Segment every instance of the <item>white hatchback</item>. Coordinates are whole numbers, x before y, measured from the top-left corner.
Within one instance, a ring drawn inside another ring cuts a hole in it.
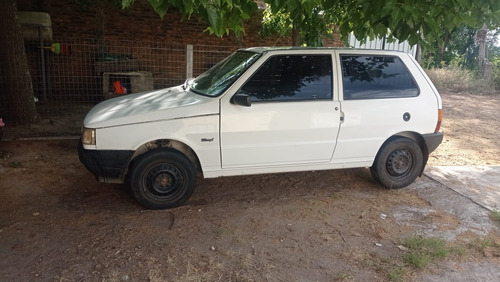
[[[403,52],[322,48],[250,48],[239,50],[196,78],[176,87],[125,96],[105,101],[95,106],[86,116],[79,151],[80,160],[101,182],[122,183],[128,180],[135,197],[143,206],[154,209],[175,207],[187,200],[195,189],[197,169],[206,178],[224,176],[343,168],[370,167],[374,178],[387,188],[399,188],[409,185],[422,173],[429,155],[442,141],[443,135],[439,133],[442,111],[441,98],[432,83],[415,60]]]

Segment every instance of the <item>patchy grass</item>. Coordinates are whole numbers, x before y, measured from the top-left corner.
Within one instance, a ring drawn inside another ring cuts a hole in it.
[[[389,271],[388,276],[389,280],[392,281],[398,282],[403,281],[405,281],[404,277],[405,277],[407,273],[407,269],[405,267],[399,266],[395,266]]]
[[[148,281],[153,282],[157,282],[164,281],[164,279],[161,274],[161,272],[160,270],[155,268],[156,269],[150,269],[148,276]]]
[[[412,236],[402,240],[405,254],[399,258],[373,257],[369,264],[363,266],[375,268],[378,272],[386,275],[388,281],[405,281],[412,280],[414,275],[418,275],[424,271],[427,266],[440,260],[449,259],[454,260],[463,257],[475,257],[475,254],[480,254],[487,258],[498,257],[500,253],[500,245],[494,237],[479,238],[469,243],[463,245],[450,243],[442,239],[436,238],[429,238],[421,236]]]
[[[15,162],[10,162],[8,163],[8,167],[13,168],[22,168],[23,166],[24,165],[20,162],[17,162],[13,161]]]
[[[491,220],[497,223],[500,223],[500,211],[496,210],[494,210],[490,212],[489,216]]]
[[[343,272],[338,274],[337,274],[334,280],[335,281],[352,281],[353,278],[352,277],[349,273],[345,273]]]
[[[492,238],[487,237],[485,238],[480,238],[473,241],[469,244],[469,248],[478,252],[484,256],[486,257],[495,256],[493,257],[500,255],[500,243],[496,241]]]
[[[416,268],[424,268],[430,263],[436,260],[444,258],[448,256],[451,250],[447,245],[446,241],[441,239],[433,238],[427,238],[420,236],[415,236],[404,239],[403,245],[408,248],[409,252],[405,255],[405,261],[410,265]]]

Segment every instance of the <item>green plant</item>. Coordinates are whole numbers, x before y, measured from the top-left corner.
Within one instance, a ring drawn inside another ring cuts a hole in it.
[[[15,161],[13,162],[9,162],[8,166],[11,168],[22,168],[23,166],[21,162],[17,162]]]
[[[214,238],[218,238],[218,239],[222,238],[223,234],[224,236],[225,230],[223,227],[216,227],[213,232],[214,236]]]
[[[486,237],[487,238],[483,238],[475,240],[470,243],[469,247],[481,253],[483,253],[489,248],[495,249],[499,249],[500,251],[500,244],[496,243],[493,239]]]
[[[498,47],[493,50],[497,53],[499,53],[492,56],[493,72],[493,83],[496,90],[500,90],[500,47]]]
[[[489,216],[491,220],[495,222],[500,223],[500,211],[498,210],[494,210],[490,212]]]
[[[424,268],[430,263],[435,260],[440,259],[447,257],[450,252],[450,249],[447,245],[446,241],[441,239],[433,238],[427,238],[420,236],[413,236],[405,239],[403,245],[409,249],[409,251],[405,257],[406,262],[412,266],[418,268]]]
[[[406,275],[407,271],[404,267],[398,266],[397,266],[390,270],[388,276],[390,281],[395,281],[399,282],[400,281],[404,281],[404,276]]]
[[[342,273],[338,273],[335,278],[334,281],[347,281],[352,280],[352,276],[348,273],[340,272]]]

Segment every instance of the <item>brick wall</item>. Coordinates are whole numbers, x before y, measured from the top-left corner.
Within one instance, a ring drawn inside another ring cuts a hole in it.
[[[246,35],[239,38],[232,35],[219,38],[204,31],[207,25],[194,18],[182,20],[180,14],[172,9],[161,20],[146,1],[136,1],[130,9],[124,11],[117,5],[110,4],[106,1],[86,7],[82,5],[85,1],[68,0],[18,0],[18,11],[28,11],[47,12],[51,15],[54,42],[71,45],[71,55],[56,55],[46,51],[46,67],[49,81],[47,99],[54,100],[97,101],[101,99],[102,84],[100,80],[100,74],[96,74],[95,59],[98,53],[125,54],[139,61],[140,70],[151,72],[155,80],[154,84],[155,88],[174,85],[182,82],[185,78],[185,47],[188,43],[194,46],[194,75],[198,74],[223,58],[238,48],[257,46],[291,46],[291,38],[263,38],[259,36],[261,17],[256,16],[245,22]],[[39,51],[38,42],[30,42],[27,50],[31,66],[35,92],[38,97],[42,96]],[[335,47],[344,46],[337,34],[333,40],[327,40],[326,45]],[[98,1],[86,1],[91,4]]]
[[[181,15],[173,10],[169,11],[161,20],[146,1],[136,1],[129,10],[122,10],[116,5],[106,4],[95,4],[89,7],[85,7],[77,3],[85,1],[67,0],[38,1],[26,0],[19,0],[18,9],[26,11],[38,11],[47,12],[51,15],[55,40],[74,37],[83,38],[112,39],[121,39],[145,41],[166,41],[170,43],[233,46],[247,47],[252,46],[267,46],[278,45],[283,46],[291,44],[291,38],[261,38],[258,34],[261,19],[258,15],[245,23],[246,36],[237,39],[232,35],[219,38],[204,32],[206,25],[193,18],[188,20],[181,21]],[[328,40],[327,45],[334,47],[344,46],[337,34],[334,40]],[[96,1],[86,1],[90,3]]]

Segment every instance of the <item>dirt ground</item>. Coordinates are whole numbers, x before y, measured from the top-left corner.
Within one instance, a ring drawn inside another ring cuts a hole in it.
[[[445,269],[460,270],[456,263],[477,263],[500,267],[500,227],[488,218],[488,212],[438,183],[423,177],[407,188],[396,190],[383,189],[372,180],[367,169],[357,169],[277,174],[200,180],[196,191],[184,206],[175,209],[158,211],[145,210],[137,204],[124,185],[99,184],[79,162],[76,151],[77,140],[17,140],[0,142],[0,281],[298,281],[386,281],[390,280],[421,281],[429,277],[437,277]],[[483,96],[443,93],[444,117],[442,128],[446,138],[429,160],[429,165],[500,165],[500,95]],[[400,247],[404,238],[418,234],[437,237],[449,231],[455,232],[450,244],[465,251],[419,269],[408,266],[404,259],[405,249]],[[459,208],[469,206],[478,211],[472,221],[482,224],[470,227]],[[438,202],[440,198],[448,199],[446,203]],[[494,228],[483,228],[485,224]]]

